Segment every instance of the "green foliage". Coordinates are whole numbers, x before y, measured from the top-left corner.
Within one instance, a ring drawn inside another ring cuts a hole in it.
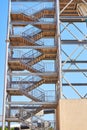
[[[11,128],[11,130],[14,130],[14,128]]]
[[[6,128],[5,126],[5,130],[8,130],[7,126]],[[11,130],[14,130],[14,128],[11,128]],[[2,130],[1,126],[0,129],[1,130]]]
[[[5,128],[5,130],[8,130],[8,128]]]
[[[50,130],[54,130],[51,126],[49,129]]]

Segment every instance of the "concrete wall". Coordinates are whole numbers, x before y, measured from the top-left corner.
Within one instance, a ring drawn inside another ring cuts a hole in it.
[[[57,109],[59,112],[58,111],[59,123],[58,122],[59,126],[58,130],[87,130],[87,99],[73,100],[67,100],[61,99],[59,102],[58,108]]]

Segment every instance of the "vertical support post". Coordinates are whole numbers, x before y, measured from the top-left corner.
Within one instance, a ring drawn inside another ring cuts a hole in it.
[[[60,7],[59,3],[60,5],[59,0],[56,0],[56,38],[57,52],[57,65],[58,77],[57,88],[58,86],[57,90],[58,96],[57,94],[58,98],[59,100],[62,96],[62,76],[61,71],[62,73],[61,64],[61,46],[60,33]],[[56,130],[60,129],[59,128],[59,102],[56,109]]]
[[[8,130],[10,130],[10,122],[8,122]]]
[[[6,44],[6,48],[5,59],[5,65],[4,78],[4,83],[3,96],[3,104],[2,117],[2,130],[6,129],[5,128],[5,120],[6,106],[6,98],[7,94],[6,93],[7,81],[7,77],[8,63],[8,49],[9,41],[9,37],[10,23],[10,16],[11,4],[11,0],[9,0],[8,5],[8,17],[7,30]]]
[[[9,118],[10,117],[11,109],[10,104],[9,106],[8,109],[9,107],[8,113]],[[11,102],[11,97],[12,96],[8,95],[8,102]],[[8,122],[8,130],[10,130],[10,122]]]
[[[60,99],[62,96],[62,76],[61,71],[62,73],[61,69],[62,71],[61,66],[61,46],[60,33],[60,9],[59,0],[56,0],[56,40],[57,44],[56,42],[57,46],[57,54],[58,64],[57,62],[58,66],[58,85],[59,89],[58,90],[60,91],[59,94],[60,92],[59,97]]]

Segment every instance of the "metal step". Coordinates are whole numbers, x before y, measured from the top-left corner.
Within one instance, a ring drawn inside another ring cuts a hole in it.
[[[25,69],[23,70],[27,70],[33,73],[35,73],[39,71],[34,69],[35,68],[30,67],[25,64],[21,62],[20,61],[20,66],[23,66],[21,67]]]
[[[43,54],[42,54],[36,58],[28,63],[28,65],[32,66],[32,65],[36,64],[36,63],[41,61],[41,60],[45,59],[45,55]]]
[[[38,65],[37,63],[35,68],[28,65],[22,62],[22,64],[20,61],[20,67],[21,65],[23,69],[24,67],[24,71],[25,69],[33,73],[44,72],[45,70],[43,66],[38,63]]]
[[[32,38],[36,41],[44,37],[54,37],[55,35],[55,31],[53,30],[47,31],[49,30],[47,30],[40,32],[40,33],[35,35],[35,36]]]
[[[47,18],[45,17],[49,18],[53,18],[54,16],[54,14],[55,12],[53,8],[48,9],[46,8],[44,9],[42,9],[42,10],[35,13],[34,16],[38,18],[38,19],[43,18]]]

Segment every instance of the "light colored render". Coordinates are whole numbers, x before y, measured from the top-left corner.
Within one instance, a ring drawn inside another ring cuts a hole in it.
[[[87,130],[87,99],[73,100],[67,100],[61,99],[59,102],[59,124],[60,130]]]

